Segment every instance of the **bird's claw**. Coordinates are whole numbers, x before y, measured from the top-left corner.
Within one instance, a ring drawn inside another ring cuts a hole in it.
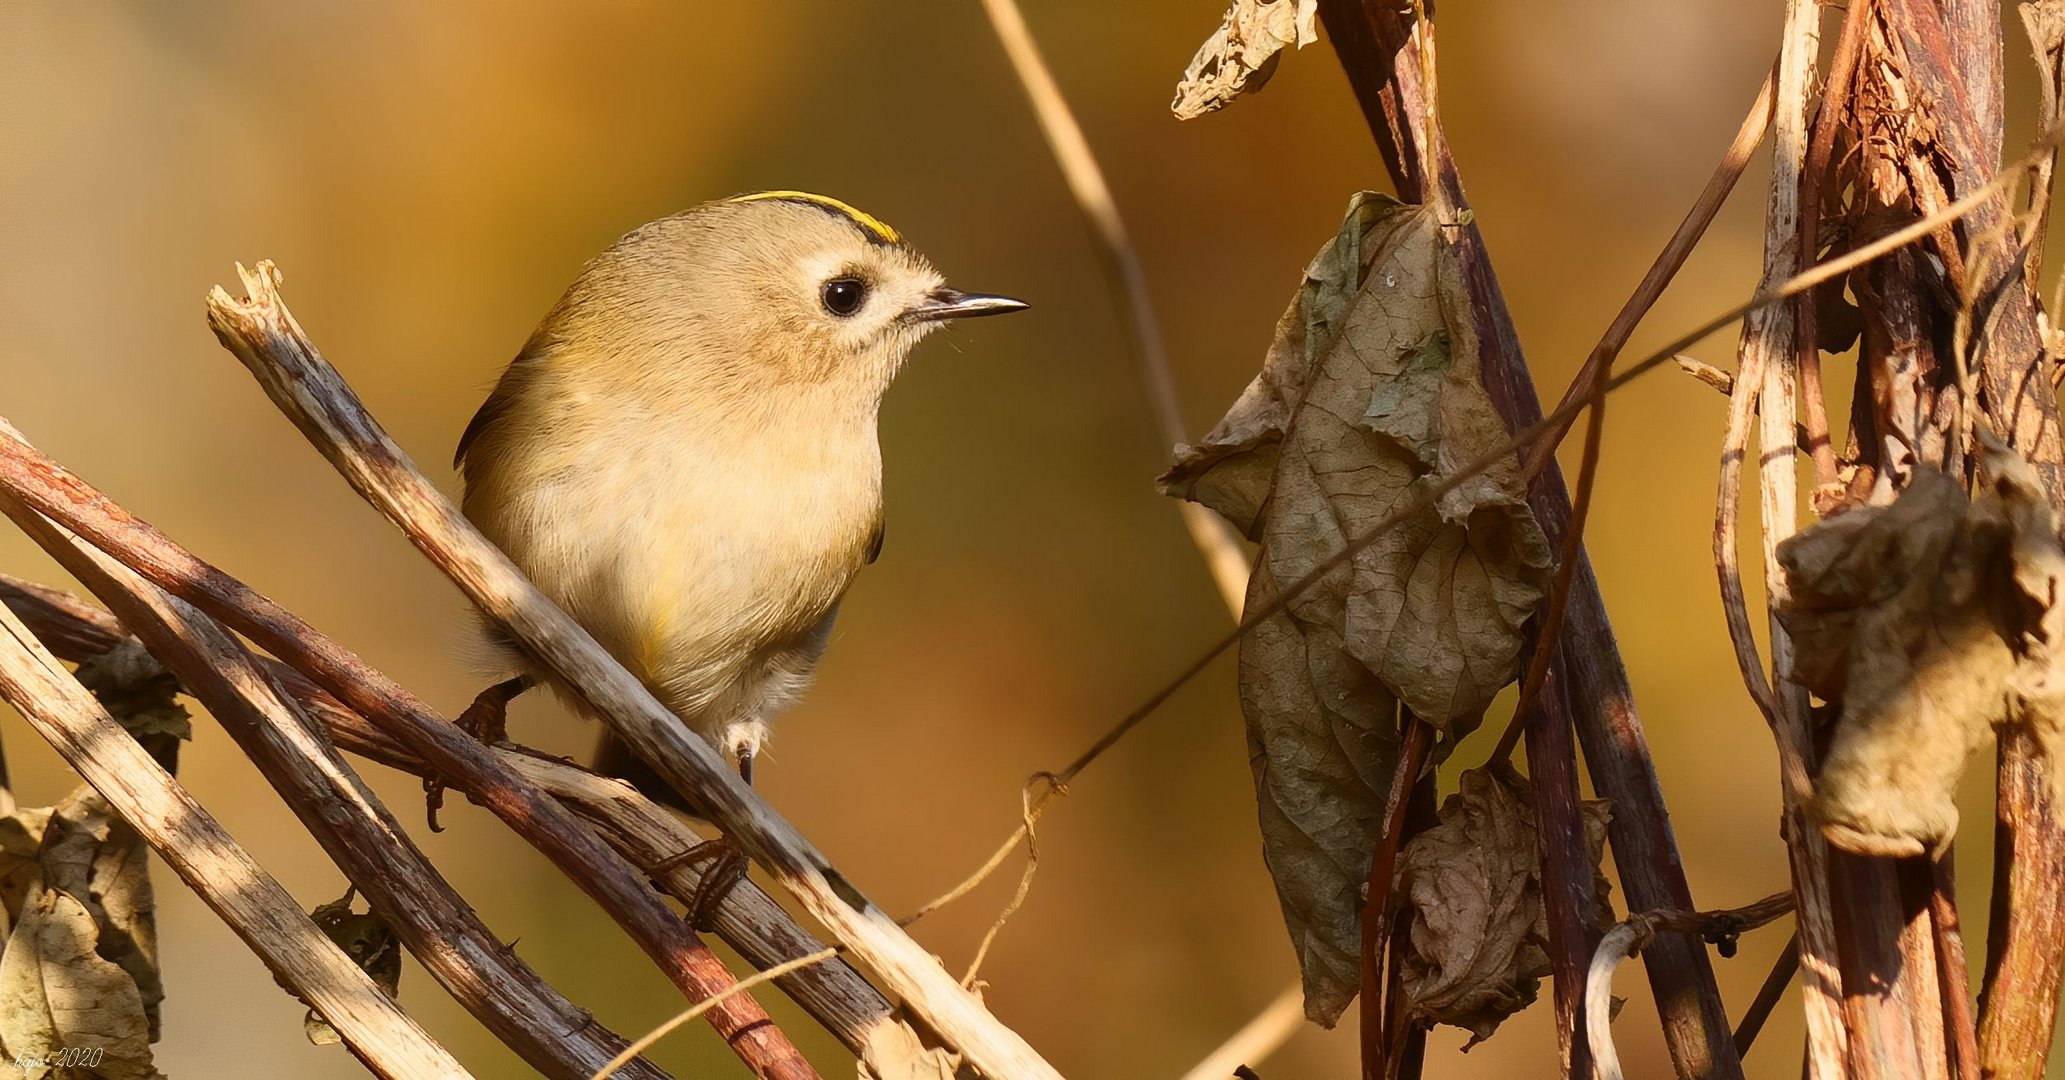
[[[696,845],[659,861],[648,870],[649,875],[656,877],[670,870],[710,862],[689,899],[687,917],[697,932],[709,932],[714,928],[715,918],[724,901],[747,875],[749,860],[743,848],[726,835]]]

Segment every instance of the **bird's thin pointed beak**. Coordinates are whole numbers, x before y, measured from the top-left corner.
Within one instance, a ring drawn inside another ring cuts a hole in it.
[[[930,293],[924,300],[909,311],[908,316],[914,320],[928,322],[1006,314],[1027,309],[1030,305],[1019,300],[999,295],[961,292],[950,288],[939,288]]]

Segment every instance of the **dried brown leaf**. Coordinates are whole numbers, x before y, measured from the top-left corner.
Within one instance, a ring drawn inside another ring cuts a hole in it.
[[[1525,783],[1483,767],[1462,773],[1458,790],[1441,807],[1438,824],[1414,837],[1402,850],[1394,895],[1411,920],[1399,970],[1409,1014],[1426,1022],[1447,1024],[1473,1032],[1466,1049],[1489,1037],[1502,1020],[1535,1000],[1540,978],[1552,971],[1546,951],[1547,929],[1534,808]],[[1587,802],[1582,809],[1586,844],[1596,876],[1610,814],[1605,802]],[[1594,884],[1601,906],[1595,917],[1605,920],[1606,882],[1597,875]]]
[[[355,912],[352,907],[357,890],[348,889],[340,899],[319,906],[311,912],[312,922],[332,941],[390,998],[397,997],[402,965],[402,950],[395,934],[385,919],[373,911]],[[304,1033],[313,1045],[329,1045],[341,1042],[341,1036],[312,1007],[304,1018]],[[284,988],[292,989],[276,976],[276,981]]]
[[[944,1048],[926,1045],[907,1021],[900,1019],[876,1025],[869,1033],[869,1040],[858,1065],[858,1080],[977,1080],[974,1071],[963,1063],[960,1055]]]
[[[10,791],[0,788],[0,905],[4,905],[5,923],[0,926],[0,934],[10,930],[18,919],[27,893],[39,874],[37,858],[53,807],[17,807]]]
[[[1850,851],[1875,855],[1912,855],[1938,848],[1956,832],[1955,791],[1970,754],[1996,725],[2018,719],[2055,729],[2065,682],[2059,647],[2065,642],[2065,610],[2057,603],[2065,566],[2053,512],[2027,462],[1989,438],[1982,440],[1979,495],[1969,501],[1955,479],[1923,468],[1893,503],[1860,508],[1817,524],[1779,547],[1792,595],[1778,613],[1798,649],[1792,678],[1840,708],[1840,717],[1809,806],[1831,843]]]
[[[1207,39],[1185,71],[1170,108],[1179,120],[1189,120],[1224,107],[1242,94],[1259,90],[1274,72],[1282,50],[1289,47],[1301,48],[1316,41],[1317,0],[1233,0],[1219,28]]]
[[[65,1049],[94,1048],[101,1053],[93,1074],[113,1080],[158,1077],[149,1046],[159,1037],[159,1007],[164,995],[158,972],[154,912],[143,843],[91,790],[83,789],[49,812],[34,860],[36,868],[0,959],[0,1052],[10,1061],[21,1058],[55,1061]],[[30,1076],[58,1075],[55,1064],[29,1071]]]
[[[1478,381],[1477,347],[1444,233],[1431,213],[1365,192],[1354,199],[1339,234],[1312,260],[1258,375],[1218,426],[1195,446],[1182,446],[1161,488],[1218,510],[1261,545],[1247,600],[1250,612],[1272,604],[1281,585],[1304,577],[1392,512],[1419,506],[1400,524],[1251,629],[1241,642],[1241,685],[1268,864],[1304,971],[1308,1016],[1329,1024],[1358,990],[1361,892],[1395,760],[1399,703],[1452,739],[1466,732],[1515,672],[1521,628],[1551,578],[1551,552],[1523,500],[1516,467],[1502,464],[1427,506],[1419,500],[1460,466],[1502,445],[1508,434]]]
[[[79,665],[76,673],[80,682],[97,697],[115,719],[148,747],[151,735],[180,740],[192,739],[190,713],[175,700],[181,691],[180,683],[137,640],[127,638],[109,650]]]

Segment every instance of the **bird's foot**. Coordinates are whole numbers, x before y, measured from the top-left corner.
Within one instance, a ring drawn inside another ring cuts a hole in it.
[[[664,859],[649,868],[648,875],[656,877],[672,869],[709,863],[689,900],[687,916],[693,928],[700,932],[708,932],[714,928],[715,916],[722,903],[747,875],[749,860],[743,848],[727,835],[698,844]]]
[[[518,676],[493,685],[482,691],[454,721],[457,726],[478,741],[490,746],[507,740],[507,709],[510,701],[534,684],[528,676]],[[429,828],[434,832],[443,831],[438,816],[443,804],[447,785],[443,777],[432,774],[423,780]]]

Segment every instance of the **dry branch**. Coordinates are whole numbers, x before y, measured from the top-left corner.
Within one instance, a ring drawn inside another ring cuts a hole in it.
[[[0,509],[108,605],[235,739],[322,847],[436,980],[494,1035],[543,1075],[579,1079],[592,1073],[628,1045],[559,993],[493,935],[329,744],[308,714],[279,688],[243,646],[210,619],[10,499],[0,498]],[[626,1070],[625,1077],[658,1077],[664,1074],[640,1061]]]
[[[51,655],[11,611],[0,611],[0,694],[86,779],[203,901],[339,1033],[355,1055],[378,1076],[402,1078],[464,1077],[470,1074],[407,1015],[319,929],[304,911]]]
[[[891,992],[975,1068],[992,1077],[1058,1078],[1059,1074],[944,970],[938,962],[831,866],[830,862],[730,770],[708,743],[691,733],[573,620],[544,597],[412,464],[300,330],[277,293],[278,272],[265,264],[243,276],[250,297],[239,302],[218,289],[210,298],[210,323],[274,401],[362,495],[395,522],[426,555],[540,662],[582,695],[643,760],[745,848],[857,957],[876,970]],[[625,870],[612,858],[603,864],[614,878]]]
[[[599,776],[578,766],[519,747],[501,745],[493,752],[515,771],[570,808],[634,865],[652,865],[705,839],[672,814],[620,781]],[[776,984],[857,1055],[881,1080],[904,1080],[928,1052],[918,1036],[871,985],[843,961],[833,959],[775,980]],[[111,615],[64,592],[0,575],[0,599],[64,660],[78,662],[103,653],[128,637],[127,630]],[[715,932],[757,968],[767,969],[817,951],[821,945],[751,881],[734,888],[717,913]],[[267,675],[309,715],[319,721],[337,747],[417,776],[428,776],[432,771],[404,745],[336,700],[304,676],[275,660],[259,659]],[[695,895],[701,879],[701,868],[675,866],[656,879],[667,892],[687,904]]]
[[[367,717],[395,724],[389,733],[548,856],[632,935],[671,980],[694,1000],[716,994],[734,981],[720,962],[650,889],[636,871],[599,842],[568,811],[519,776],[483,745],[434,713],[412,694],[281,606],[191,554],[37,451],[10,425],[0,419],[0,488],[169,592],[243,634],[298,669]],[[750,998],[738,997],[709,1014],[713,1027],[756,1068],[809,1068]]]

